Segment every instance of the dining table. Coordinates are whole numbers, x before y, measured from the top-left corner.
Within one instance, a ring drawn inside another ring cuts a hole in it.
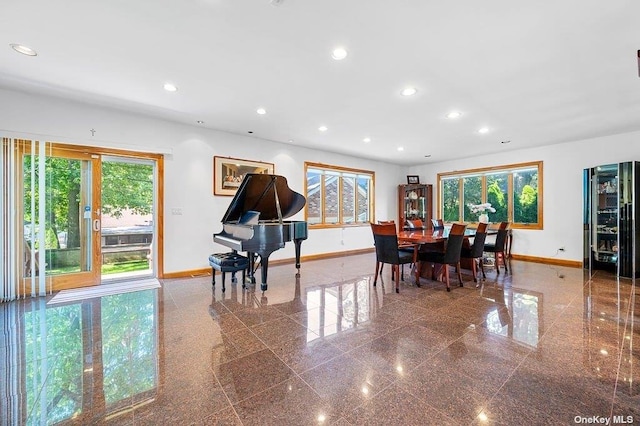
[[[446,227],[443,229],[436,230],[430,229],[419,230],[421,229],[399,231],[398,236],[398,240],[407,242],[416,243],[421,245],[426,244],[440,244],[447,240],[450,229],[450,227]],[[476,230],[475,228],[466,228],[464,234],[467,240],[475,236]],[[487,235],[493,235],[497,234],[497,229],[491,229],[487,228]]]
[[[420,246],[419,251],[444,251],[446,242],[450,231],[450,226],[445,228],[436,230],[432,229],[424,229],[406,230],[398,232],[398,241],[416,244]],[[434,273],[433,265],[426,262],[420,262],[419,268],[419,273],[422,278],[433,279]],[[469,239],[474,237],[476,232],[476,228],[466,228],[464,233],[465,237],[463,247],[470,247]],[[461,259],[461,269],[472,269],[472,263],[473,259]],[[496,235],[498,230],[487,228],[486,235]]]

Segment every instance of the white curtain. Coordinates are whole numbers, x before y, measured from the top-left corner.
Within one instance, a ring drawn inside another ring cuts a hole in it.
[[[46,276],[44,259],[47,187],[45,166],[47,143],[43,141],[28,142],[3,137],[0,152],[0,185],[2,189],[0,200],[0,274],[2,280],[0,284],[0,302],[10,301],[22,296],[41,296],[46,294]],[[23,155],[31,155],[31,168],[29,175],[23,175]],[[27,278],[23,280],[25,265],[37,265],[42,264],[41,268],[31,267]],[[31,202],[27,205],[23,204],[23,194],[27,191],[31,193]],[[37,247],[42,248],[42,263],[38,260]],[[31,291],[27,293],[27,284]],[[30,151],[24,152],[25,147]],[[31,218],[27,223],[26,217]]]

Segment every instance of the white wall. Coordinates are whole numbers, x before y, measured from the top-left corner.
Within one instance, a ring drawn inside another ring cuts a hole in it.
[[[596,166],[613,163],[640,160],[640,132],[635,132],[536,148],[508,151],[503,153],[411,167],[408,174],[419,174],[421,181],[437,184],[437,173],[534,161],[543,161],[543,203],[544,230],[514,230],[513,253],[531,256],[582,261],[583,257],[583,169]],[[557,249],[563,246],[567,249],[563,252],[558,253]],[[438,211],[434,195],[434,215]]]
[[[232,198],[213,195],[213,156],[226,156],[275,163],[275,173],[285,176],[291,189],[303,194],[304,182],[304,161],[310,161],[376,171],[376,220],[392,219],[397,216],[396,198],[397,186],[405,177],[404,168],[391,164],[330,153],[197,127],[185,125],[126,112],[56,98],[0,89],[0,136],[5,136],[154,152],[165,153],[165,203],[164,256],[166,273],[185,271],[208,267],[208,254],[228,249],[212,242],[212,235],[222,230],[221,220]],[[308,240],[302,243],[302,255],[310,255],[373,247],[370,227],[364,226],[333,229],[310,230]],[[287,244],[285,248],[274,252],[270,259],[294,258],[294,244]],[[182,209],[182,215],[172,215],[172,209]],[[291,219],[303,220],[303,211]],[[95,129],[95,136],[91,136],[91,129]]]
[[[397,184],[405,181],[407,174],[419,174],[421,182],[437,183],[437,173],[443,172],[542,160],[544,164],[544,230],[514,230],[513,252],[517,254],[582,261],[582,172],[584,168],[622,161],[640,160],[640,132],[630,133],[562,144],[405,168],[400,166],[315,150],[181,124],[130,113],[56,98],[0,89],[0,133],[8,136],[165,153],[165,273],[178,272],[206,267],[208,253],[227,249],[212,242],[212,234],[222,231],[221,219],[232,197],[212,196],[213,155],[228,156],[274,163],[277,174],[287,177],[290,188],[302,194],[304,185],[303,162],[309,161],[376,171],[376,220],[395,219],[397,215],[396,198]],[[370,227],[317,230],[310,230],[309,239],[302,244],[303,256],[373,247]],[[273,253],[272,260],[294,257],[293,243]],[[182,209],[182,215],[170,215],[174,208]],[[557,247],[566,246],[565,253],[557,253]],[[291,219],[302,220],[304,214],[300,213]],[[91,136],[90,129],[96,129],[95,136]]]

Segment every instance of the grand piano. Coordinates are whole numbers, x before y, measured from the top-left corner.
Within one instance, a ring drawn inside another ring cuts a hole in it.
[[[246,252],[250,262],[249,279],[255,284],[256,255],[260,257],[261,275],[261,291],[267,291],[267,281],[268,261],[271,253],[285,246],[285,242],[293,241],[295,245],[296,269],[300,269],[300,250],[302,241],[307,239],[307,221],[288,221],[282,220],[299,212],[304,206],[306,202],[305,197],[289,188],[285,177],[277,175],[263,174],[247,174],[241,183],[222,220],[223,226],[223,231],[213,235],[213,241],[239,252]]]

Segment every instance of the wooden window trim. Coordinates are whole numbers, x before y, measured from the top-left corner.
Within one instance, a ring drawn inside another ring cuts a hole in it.
[[[543,161],[534,161],[532,162],[517,163],[505,165],[454,171],[448,172],[438,173],[437,178],[437,209],[439,218],[443,216],[442,203],[442,179],[449,177],[458,177],[459,181],[459,192],[458,199],[462,201],[463,192],[462,179],[467,176],[472,175],[482,174],[482,192],[483,200],[486,200],[486,174],[493,172],[499,172],[508,173],[507,188],[509,195],[509,202],[507,206],[507,213],[509,218],[512,219],[514,214],[513,207],[513,171],[530,168],[536,168],[538,172],[538,222],[535,224],[527,224],[511,222],[511,229],[519,229],[542,230],[544,222],[543,214],[544,210],[543,205]],[[461,201],[459,209],[459,217],[463,218],[463,212],[464,206]]]
[[[319,169],[325,171],[331,171],[343,173],[351,173],[371,176],[371,187],[369,188],[369,222],[361,223],[343,223],[342,198],[342,178],[338,182],[338,192],[340,195],[340,205],[338,211],[339,222],[334,224],[329,224],[325,223],[325,201],[326,197],[324,181],[324,176],[320,189],[321,204],[320,213],[321,223],[308,225],[310,229],[322,229],[345,228],[369,226],[370,222],[375,223],[375,172],[370,170],[352,168],[348,167],[331,165],[323,163],[304,162],[304,193],[306,197],[308,192],[307,179],[308,169]],[[308,204],[306,204],[304,210],[305,219],[308,223]],[[355,212],[357,217],[357,199],[354,198],[356,211]],[[357,177],[356,179],[356,187],[357,185]]]

